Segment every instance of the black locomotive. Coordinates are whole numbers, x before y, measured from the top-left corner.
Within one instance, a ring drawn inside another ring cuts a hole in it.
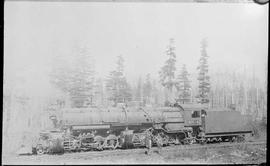
[[[77,151],[98,150],[122,148],[132,148],[145,146],[146,131],[151,131],[154,146],[158,139],[162,146],[171,145],[201,143],[228,141],[243,141],[245,136],[252,133],[252,129],[248,124],[250,117],[243,115],[239,112],[231,110],[210,110],[202,105],[181,105],[175,104],[174,106],[166,107],[127,107],[123,105],[119,107],[105,108],[92,107],[88,108],[73,108],[61,110],[61,115],[54,120],[58,125],[58,130],[46,133],[42,133],[37,144],[33,148],[35,153],[40,154],[54,152],[57,146],[64,151]]]

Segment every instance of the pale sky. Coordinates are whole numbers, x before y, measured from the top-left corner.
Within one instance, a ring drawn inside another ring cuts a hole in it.
[[[90,54],[95,58],[95,69],[99,76],[104,77],[115,68],[116,57],[121,54],[125,60],[125,73],[130,81],[136,78],[140,75],[144,76],[148,73],[157,78],[158,72],[166,59],[165,50],[170,38],[174,38],[176,43],[177,69],[181,70],[181,65],[185,63],[189,72],[195,73],[200,55],[200,42],[202,38],[207,37],[209,45],[207,49],[209,57],[210,72],[228,69],[232,71],[242,70],[245,65],[248,72],[252,72],[253,68],[258,77],[263,78],[265,74],[268,54],[268,5],[225,3],[119,3],[51,2],[5,2],[4,15],[4,63],[6,76],[15,75],[26,69],[29,73],[34,72],[38,75],[37,78],[45,76],[52,66],[52,57],[59,54],[64,56],[70,54],[74,45],[88,46]]]

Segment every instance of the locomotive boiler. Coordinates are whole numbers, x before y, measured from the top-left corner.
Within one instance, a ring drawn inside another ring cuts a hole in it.
[[[144,108],[140,107],[123,107],[117,108],[109,108],[103,109],[99,108],[75,109],[69,109],[63,110],[63,115],[61,121],[62,127],[74,137],[92,137],[92,143],[96,144],[97,149],[108,149],[106,148],[114,149],[118,147],[123,148],[145,146],[144,139],[146,130],[153,129],[153,137],[162,137],[164,145],[172,143],[179,144],[181,140],[185,138],[192,129],[190,126],[185,126],[185,122],[183,109],[180,107],[166,107],[156,108],[148,107]],[[66,145],[72,145],[71,140],[66,144],[64,140],[64,149],[74,149],[65,146]]]

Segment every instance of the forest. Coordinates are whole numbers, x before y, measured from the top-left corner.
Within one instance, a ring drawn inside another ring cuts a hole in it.
[[[96,76],[94,56],[90,54],[87,47],[81,47],[75,48],[73,56],[60,55],[54,57],[52,65],[53,67],[50,72],[48,85],[37,86],[38,91],[31,96],[24,86],[28,85],[32,88],[34,88],[30,81],[27,84],[27,77],[15,78],[18,80],[8,87],[4,77],[3,115],[4,113],[4,133],[11,139],[15,139],[18,133],[30,133],[47,128],[50,121],[48,117],[59,114],[60,108],[69,107],[115,107],[119,103],[124,103],[128,106],[140,106],[144,107],[153,106],[168,106],[176,102],[180,104],[205,104],[212,108],[226,108],[246,114],[252,115],[253,119],[261,119],[266,117],[267,107],[267,82],[262,82],[253,74],[242,72],[210,71],[208,61],[210,57],[207,51],[208,44],[206,39],[202,39],[201,43],[200,54],[198,54],[198,59],[194,59],[194,63],[197,63],[197,73],[190,73],[187,69],[188,63],[181,66],[176,66],[177,56],[175,50],[174,39],[169,39],[164,55],[167,59],[157,72],[160,76],[157,78],[152,77],[150,72],[138,76],[137,82],[132,84],[126,77],[125,72],[125,59],[120,55],[115,58],[114,70],[110,71],[105,78]],[[42,86],[51,86],[50,91],[42,90]],[[16,128],[17,124],[23,128]],[[267,78],[267,69],[265,75]]]

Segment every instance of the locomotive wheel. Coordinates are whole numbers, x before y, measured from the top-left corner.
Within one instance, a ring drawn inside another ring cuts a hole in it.
[[[230,142],[236,142],[237,138],[235,137],[231,137],[230,140]]]
[[[162,137],[158,134],[158,135],[154,137],[154,141],[158,147],[163,147],[165,145]]]
[[[100,151],[104,150],[103,149],[103,143],[102,142],[98,142],[98,145],[96,149]]]
[[[44,148],[40,145],[39,144],[36,148],[36,153],[39,155],[41,155],[45,153],[45,152]]]
[[[196,143],[196,141],[194,137],[186,139],[187,142],[186,143],[190,145]]]
[[[117,137],[114,135],[109,135],[105,140],[103,144],[103,148],[104,147],[108,148],[112,150],[116,149],[119,145],[118,137]]]
[[[217,140],[218,142],[222,142],[223,141],[221,137],[220,136]]]
[[[202,144],[200,145],[205,145],[206,144],[206,140],[202,140],[200,143]]]
[[[102,151],[104,146],[104,142],[105,144],[104,139],[104,138],[100,136],[96,136],[94,139],[94,142],[98,144],[97,145],[96,149]]]
[[[192,139],[184,139],[184,142],[182,142],[186,145],[188,145],[192,144]]]
[[[237,142],[242,142],[246,139],[242,136],[238,136],[236,139]]]
[[[113,150],[116,149],[119,145],[119,143],[118,139],[110,139],[109,141],[108,139],[109,144],[109,148]]]
[[[207,142],[206,138],[201,138],[199,141],[201,145],[205,145]]]
[[[181,140],[177,135],[174,142],[175,145],[180,145],[181,144]]]
[[[162,138],[163,147],[164,146],[166,146],[170,145],[170,140],[169,142],[170,139],[168,135],[164,134]]]

